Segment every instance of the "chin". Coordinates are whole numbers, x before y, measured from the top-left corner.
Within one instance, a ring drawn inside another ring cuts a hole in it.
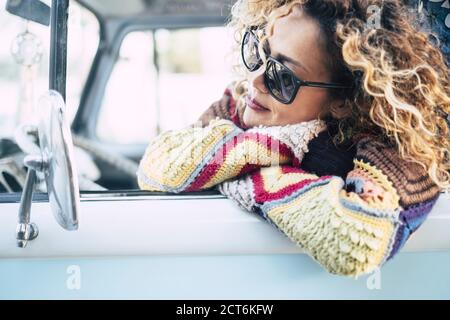
[[[271,125],[270,117],[267,117],[271,115],[269,114],[261,114],[247,107],[244,112],[243,117],[243,121],[244,123],[248,128],[260,126],[260,125],[269,126]]]

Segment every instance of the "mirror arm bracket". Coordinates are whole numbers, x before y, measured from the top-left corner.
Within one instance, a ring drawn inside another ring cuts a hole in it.
[[[27,243],[38,236],[38,228],[36,224],[30,222],[31,216],[31,212],[32,198],[37,177],[36,176],[36,172],[43,172],[47,169],[48,161],[45,157],[38,155],[29,155],[24,158],[24,163],[28,168],[25,184],[21,198],[18,223],[16,231],[17,246],[22,248],[26,247]]]

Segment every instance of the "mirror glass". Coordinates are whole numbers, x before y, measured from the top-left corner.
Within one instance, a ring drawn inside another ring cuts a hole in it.
[[[77,173],[75,166],[72,138],[70,128],[65,113],[65,104],[60,94],[55,91],[49,91],[40,98],[37,111],[38,117],[39,143],[42,157],[46,162],[45,178],[49,197],[49,201],[54,215],[59,224],[64,228],[68,230],[74,230],[78,228],[79,187]]]

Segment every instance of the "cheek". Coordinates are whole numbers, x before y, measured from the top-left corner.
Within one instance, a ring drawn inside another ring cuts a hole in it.
[[[323,111],[327,109],[328,100],[326,92],[321,92],[316,89],[310,90],[315,92],[306,92],[306,90],[297,96],[293,103],[289,105],[285,105],[281,104],[276,106],[276,113],[278,118],[283,120],[283,122],[294,123],[313,120],[319,117]]]

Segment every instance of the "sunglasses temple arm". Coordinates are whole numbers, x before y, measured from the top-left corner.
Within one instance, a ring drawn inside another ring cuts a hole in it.
[[[349,86],[342,85],[329,83],[314,82],[302,82],[301,85],[306,86],[313,87],[330,88],[352,88]]]

